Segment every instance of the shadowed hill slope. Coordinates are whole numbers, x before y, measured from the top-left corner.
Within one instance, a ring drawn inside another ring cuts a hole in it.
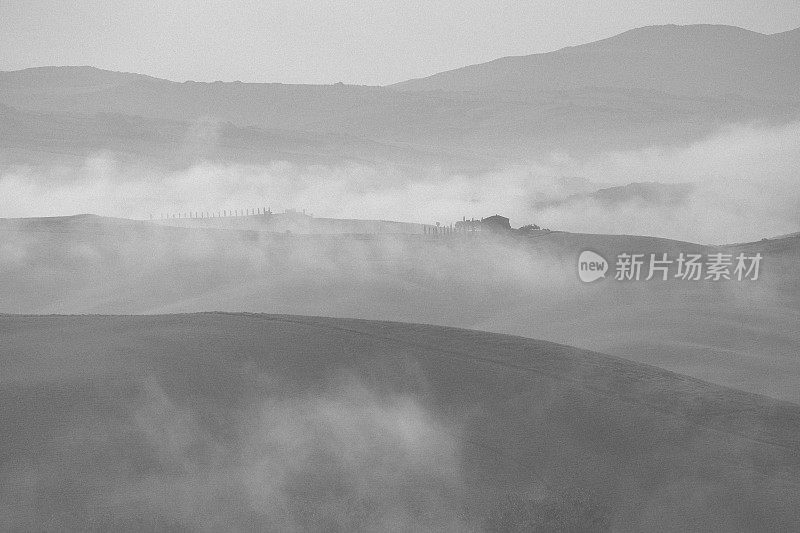
[[[194,315],[140,316],[0,316],[2,424],[11,430],[0,435],[0,510],[2,529],[139,529],[143,527],[203,530],[268,528],[314,530],[436,529],[441,530],[660,530],[749,531],[787,530],[800,519],[800,407],[619,359],[532,339],[421,325],[291,316],[210,313]]]

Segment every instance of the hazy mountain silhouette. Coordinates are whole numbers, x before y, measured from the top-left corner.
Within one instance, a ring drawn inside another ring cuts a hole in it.
[[[766,35],[730,26],[702,25],[678,26],[671,25],[638,28],[604,40],[547,53],[504,58],[393,85],[397,90],[430,91],[532,91],[569,90],[581,87],[606,87],[660,91],[683,96],[699,97],[736,95],[751,98],[800,99],[800,29],[772,35]]]
[[[536,208],[550,208],[562,205],[591,201],[607,206],[629,203],[636,203],[666,206],[672,206],[680,204],[688,200],[694,188],[692,184],[683,183],[671,184],[652,182],[641,182],[624,185],[604,188],[589,192],[582,192],[571,194],[562,199],[540,202],[536,204]]]
[[[457,159],[445,153],[433,153],[427,150],[382,143],[344,133],[294,131],[238,126],[209,117],[189,122],[116,113],[70,114],[42,113],[23,111],[0,104],[0,164],[17,162],[42,163],[54,160],[77,161],[97,153],[113,153],[120,161],[159,162],[172,166],[182,166],[203,159],[227,160],[248,163],[266,163],[277,160],[288,160],[304,164],[331,164],[345,160],[368,164],[379,164],[385,161],[404,164],[428,165],[432,164],[447,165]],[[462,163],[468,159],[464,156],[456,158]],[[481,162],[474,160],[472,166]]]
[[[175,82],[137,74],[111,72],[89,67],[45,67],[0,73],[0,105],[36,114],[59,115],[61,144],[92,147],[95,126],[86,124],[86,117],[105,113],[105,122],[125,121],[124,115],[180,123],[187,132],[192,124],[213,122],[261,130],[233,134],[230,150],[210,151],[208,157],[259,159],[250,152],[263,150],[266,158],[328,160],[332,152],[343,159],[416,160],[422,152],[444,154],[445,158],[487,162],[519,160],[560,149],[573,153],[636,149],[651,146],[685,144],[707,136],[726,125],[740,123],[788,123],[800,116],[800,30],[767,36],[727,26],[665,26],[638,29],[601,41],[544,54],[501,59],[387,87],[225,82]],[[15,135],[44,118],[18,115],[11,126],[8,110],[0,115],[0,128]],[[275,132],[345,136],[320,149],[320,139],[276,139]],[[17,150],[50,150],[37,145],[48,135],[34,132],[15,145]],[[158,144],[162,125],[143,124],[152,143]],[[120,128],[112,123],[99,134],[117,135]],[[352,150],[352,143],[375,143],[376,157],[369,146]],[[258,138],[253,143],[241,137]]]

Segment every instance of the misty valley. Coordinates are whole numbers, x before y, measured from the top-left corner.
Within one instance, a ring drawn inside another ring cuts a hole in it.
[[[800,29],[766,34],[725,25],[645,26],[552,52],[513,55],[385,85],[208,81],[153,77],[131,67],[45,66],[0,70],[0,531],[570,531],[782,531],[800,530]],[[228,53],[201,47],[180,68],[233,68],[241,56],[276,58],[295,47],[337,43],[324,34]],[[165,43],[166,12],[145,17],[164,57],[181,46]],[[387,53],[372,69],[400,68],[404,55]],[[64,52],[42,66],[78,57],[65,38]],[[260,12],[238,38],[259,36]],[[13,63],[0,51],[0,69],[29,57],[17,46]],[[330,12],[321,26],[356,27]],[[0,16],[36,27],[0,5]],[[179,19],[207,16],[183,6]],[[130,48],[109,46],[108,62]],[[218,12],[219,25],[240,15]]]

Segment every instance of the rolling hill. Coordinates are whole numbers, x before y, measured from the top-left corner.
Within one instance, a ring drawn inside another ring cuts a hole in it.
[[[530,339],[422,325],[291,316],[211,313],[161,316],[0,316],[2,425],[15,429],[0,436],[2,529],[217,530],[221,529],[342,530],[465,530],[786,531],[800,519],[800,407],[604,355]]]
[[[800,233],[752,242],[712,245],[639,235],[578,233],[545,230],[433,234],[420,224],[367,220],[315,218],[289,210],[282,215],[140,220],[83,215],[0,220],[0,531],[792,531],[800,524]],[[444,212],[495,210],[516,218],[543,216],[544,222],[586,220],[576,227],[630,232],[640,214],[657,235],[700,235],[659,231],[671,224],[729,226],[736,240],[795,230],[796,123],[800,117],[800,29],[770,36],[722,25],[642,27],[604,40],[543,54],[504,58],[386,87],[178,82],[87,67],[45,67],[0,73],[0,181],[8,209],[20,214],[99,210],[109,213],[192,209],[311,204],[319,196],[349,214],[399,204],[419,220]],[[742,253],[764,256],[758,280],[612,279],[618,254]],[[613,266],[606,278],[583,284],[578,276],[577,256],[589,249]],[[655,169],[692,183],[622,183],[615,171],[653,180]],[[706,175],[721,182],[695,195]],[[739,172],[753,184],[726,179]]]
[[[313,132],[269,129],[235,125],[206,117],[187,122],[114,113],[72,114],[25,111],[0,105],[0,165],[26,164],[43,165],[50,163],[80,163],[99,154],[111,154],[121,163],[179,168],[210,160],[252,165],[283,161],[306,165],[334,165],[346,162],[359,164],[380,165],[388,162],[411,167],[430,165],[479,167],[487,165],[486,161],[464,154],[455,155],[395,144],[375,142],[344,133]]]
[[[229,229],[166,227],[146,222],[85,216],[0,221],[0,313],[72,314],[97,313],[148,314],[223,310],[366,318],[454,326],[543,339],[620,356],[712,382],[789,401],[800,402],[799,333],[800,286],[796,273],[800,240],[792,236],[723,248],[765,254],[760,280],[753,282],[692,282],[679,280],[623,283],[608,280],[588,285],[578,281],[576,260],[582,250],[594,250],[612,262],[617,253],[710,253],[717,249],[707,246],[645,236],[577,234],[558,231],[521,239],[437,239],[422,235],[303,235]]]
[[[628,203],[649,204],[660,206],[668,206],[679,205],[689,198],[694,188],[693,184],[682,183],[674,184],[666,184],[654,182],[644,182],[640,183],[633,183],[621,186],[599,188],[588,192],[580,192],[567,195],[557,200],[550,200],[538,202],[534,205],[538,209],[554,208],[564,205],[574,204],[587,201],[594,201],[603,206],[612,207],[616,205]]]
[[[268,159],[329,161],[340,152],[342,160],[459,161],[461,168],[525,161],[557,150],[582,155],[659,146],[682,146],[715,133],[724,126],[734,124],[782,125],[800,118],[799,80],[800,30],[769,36],[725,26],[644,27],[611,38],[546,54],[501,59],[387,87],[225,82],[181,83],[134,74],[105,71],[89,67],[44,67],[0,73],[0,105],[38,116],[18,116],[20,131],[33,131],[49,122],[57,123],[53,134],[39,133],[11,141],[22,158],[27,141],[33,153],[47,153],[47,143],[88,144],[89,151],[100,134],[110,136],[101,149],[123,149],[130,139],[121,133],[134,126],[145,151],[173,152],[169,142],[177,128],[188,137],[198,124],[222,124],[223,130],[217,145],[205,146],[204,157],[230,159]],[[160,131],[166,131],[165,145],[158,147]],[[9,121],[8,110],[0,118]]]

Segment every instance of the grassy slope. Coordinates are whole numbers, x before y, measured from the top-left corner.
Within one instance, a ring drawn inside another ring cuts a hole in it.
[[[366,318],[456,326],[543,339],[617,355],[725,385],[799,403],[797,381],[800,377],[800,340],[796,325],[800,315],[800,286],[794,271],[800,248],[796,236],[737,246],[750,252],[762,251],[765,255],[762,277],[758,282],[658,282],[620,283],[609,281],[586,285],[577,281],[575,260],[582,249],[593,249],[610,258],[619,251],[654,252],[707,251],[703,246],[647,237],[576,234],[557,232],[523,241],[481,240],[433,240],[418,236],[314,236],[156,227],[147,223],[86,217],[0,221],[3,238],[0,267],[0,313],[99,313],[148,314],[224,310]]]
[[[0,321],[0,392],[4,432],[0,438],[0,471],[8,481],[0,491],[2,527],[20,526],[26,529],[179,527],[198,529],[277,527],[352,529],[398,527],[451,528],[619,528],[623,530],[788,530],[800,520],[800,407],[596,353],[530,339],[424,325],[291,316],[209,313],[159,316],[1,316]]]

